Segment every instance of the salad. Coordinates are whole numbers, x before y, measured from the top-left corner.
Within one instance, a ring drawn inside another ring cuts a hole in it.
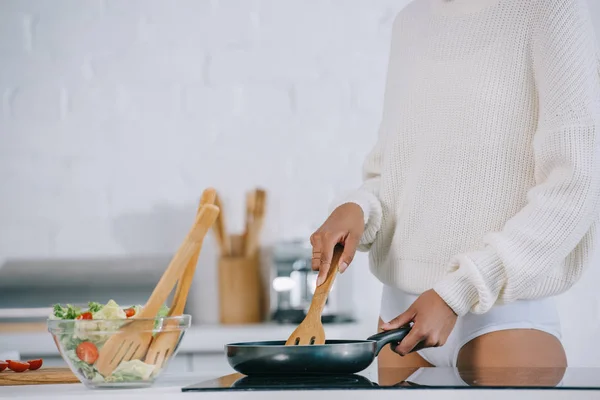
[[[95,383],[110,382],[126,382],[145,381],[158,373],[154,365],[148,364],[140,360],[122,361],[110,376],[102,376],[94,366],[99,355],[99,351],[107,340],[114,334],[126,320],[133,317],[141,310],[142,306],[138,305],[126,308],[119,306],[114,300],[110,300],[106,305],[95,302],[89,302],[86,310],[69,304],[63,306],[57,303],[48,319],[53,320],[61,320],[59,332],[56,337],[64,357],[71,366],[87,379]],[[163,304],[156,318],[166,317],[170,309]],[[155,329],[159,328],[161,321],[155,321]]]

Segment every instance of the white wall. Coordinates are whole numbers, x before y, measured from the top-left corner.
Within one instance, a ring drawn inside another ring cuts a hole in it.
[[[173,252],[192,218],[201,189],[213,185],[222,193],[231,230],[241,230],[244,191],[258,184],[271,194],[263,242],[306,236],[327,216],[327,207],[336,192],[358,185],[362,160],[375,138],[381,106],[391,20],[407,0],[213,0],[143,1],[93,0],[80,1],[6,0],[0,3],[0,196],[0,264],[3,259],[114,256]],[[596,268],[561,303],[567,346],[572,365],[600,365],[600,350],[592,345],[600,330],[600,302],[595,286],[600,274]],[[193,298],[199,322],[217,321],[213,245],[204,248]],[[375,323],[380,286],[368,275],[365,255],[360,255],[348,277],[359,295],[351,300],[360,315]],[[591,0],[595,20],[600,31],[600,2]]]

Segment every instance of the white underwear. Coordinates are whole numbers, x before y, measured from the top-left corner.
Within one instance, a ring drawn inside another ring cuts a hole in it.
[[[419,350],[418,352],[426,361],[435,366],[442,367],[456,367],[457,361],[460,349],[466,344],[475,338],[491,332],[512,329],[536,329],[550,334],[561,340],[561,327],[558,313],[553,297],[536,300],[523,300],[504,305],[497,305],[485,314],[469,314],[459,317],[453,330],[444,346]],[[416,300],[417,296],[409,294],[391,286],[384,285],[381,302],[380,317],[384,322],[388,322],[402,313]]]
[[[405,380],[408,382],[422,386],[437,387],[467,387],[469,386],[462,378],[457,368],[420,368]],[[564,377],[559,383],[553,387],[564,387]],[[507,387],[511,387],[508,384]],[[519,387],[515,385],[514,387]]]

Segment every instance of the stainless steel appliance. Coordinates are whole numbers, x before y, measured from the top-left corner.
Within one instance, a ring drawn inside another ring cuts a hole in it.
[[[271,319],[277,322],[298,324],[303,320],[310,305],[314,291],[316,287],[317,272],[311,270],[312,254],[312,249],[309,242],[297,240],[278,243],[274,245],[271,256],[270,293],[271,305]],[[335,281],[322,314],[322,323],[341,322],[353,322],[352,315],[343,312],[339,306],[339,283]]]

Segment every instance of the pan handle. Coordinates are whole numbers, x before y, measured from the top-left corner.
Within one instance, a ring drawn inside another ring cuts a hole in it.
[[[397,329],[381,332],[374,335],[370,336],[367,340],[376,342],[376,350],[375,355],[377,356],[382,349],[388,344],[392,343],[394,347],[405,338],[410,331],[411,327],[402,327]]]

